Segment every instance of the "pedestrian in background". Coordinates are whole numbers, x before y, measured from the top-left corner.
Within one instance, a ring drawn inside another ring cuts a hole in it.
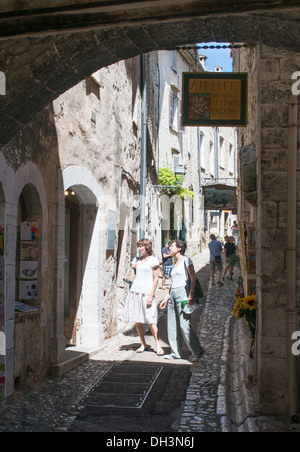
[[[171,286],[168,294],[162,302],[159,308],[164,309],[167,305],[167,322],[168,340],[172,351],[170,355],[165,355],[165,359],[177,359],[181,358],[182,352],[182,337],[191,351],[193,356],[192,361],[195,362],[203,355],[204,351],[195,332],[192,328],[191,323],[191,315],[184,312],[182,302],[186,302],[190,306],[194,304],[194,295],[196,279],[194,267],[193,263],[189,257],[185,257],[186,243],[180,240],[172,242],[170,249],[170,255],[177,259],[173,267],[171,274]]]
[[[156,346],[156,353],[160,356],[164,354],[160,344],[157,325],[157,308],[154,295],[159,281],[159,262],[157,257],[153,256],[152,243],[146,239],[141,239],[137,244],[140,257],[138,260],[134,259],[131,266],[136,269],[136,276],[127,297],[123,313],[123,320],[127,322],[134,322],[141,342],[141,346],[136,353],[141,353],[150,348],[146,343],[143,328],[143,324],[149,324]]]
[[[234,220],[233,225],[231,228],[233,237],[234,237],[234,241],[236,246],[238,246],[238,230],[237,221]]]
[[[173,266],[173,260],[170,254],[169,250],[172,243],[172,241],[169,241],[166,246],[162,249],[163,269],[162,288],[162,289],[166,290],[168,288],[165,286],[166,280],[167,279],[169,279]]]
[[[221,256],[222,250],[222,246],[220,242],[219,242],[214,234],[210,235],[211,242],[209,244],[210,256],[211,278],[211,282],[213,286],[214,284],[214,278],[215,272],[217,269],[218,275],[218,279],[217,283],[220,285],[224,285],[223,284],[221,280],[222,276],[222,260]]]
[[[226,267],[225,268],[223,276],[223,279],[225,279],[225,275],[228,269],[229,269],[229,280],[233,280],[232,276],[233,274],[233,267],[230,263],[230,256],[235,254],[236,250],[236,247],[234,241],[234,237],[232,236],[230,236],[229,241],[225,244],[224,249],[224,258]]]

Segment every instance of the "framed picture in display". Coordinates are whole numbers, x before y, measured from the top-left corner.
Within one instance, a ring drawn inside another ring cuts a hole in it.
[[[255,273],[256,271],[256,252],[254,251],[248,251],[248,271],[251,272]]]
[[[256,279],[248,279],[247,284],[247,292],[248,296],[251,295],[255,295],[256,293]]]

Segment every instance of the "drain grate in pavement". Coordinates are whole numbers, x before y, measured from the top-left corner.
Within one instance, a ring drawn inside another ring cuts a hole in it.
[[[87,407],[99,407],[128,408],[141,409],[163,368],[158,366],[135,364],[125,364],[113,365],[89,390],[77,403]]]

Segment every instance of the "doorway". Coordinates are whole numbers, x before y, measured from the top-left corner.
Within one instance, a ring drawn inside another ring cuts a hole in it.
[[[64,268],[65,275],[64,282],[64,333],[66,340],[66,344],[75,346],[77,343],[77,335],[78,327],[77,314],[79,303],[79,295],[78,280],[80,280],[80,270],[79,263],[81,260],[79,255],[80,247],[80,235],[79,231],[80,227],[80,201],[74,190],[67,190],[65,193],[65,245]]]
[[[103,195],[97,181],[91,173],[82,167],[69,167],[64,171],[65,227],[65,246],[63,258],[64,262],[64,305],[64,334],[67,346],[98,347],[103,339],[104,331],[102,316],[102,299],[103,233]]]

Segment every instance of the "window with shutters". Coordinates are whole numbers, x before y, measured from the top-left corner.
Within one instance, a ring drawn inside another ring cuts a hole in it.
[[[182,110],[183,112],[182,105],[182,99],[180,99],[179,102],[178,120],[179,122],[179,133],[185,133],[186,129],[185,128],[182,124]]]
[[[175,72],[177,73],[177,51],[172,51],[171,54],[171,69]]]
[[[92,109],[90,111],[90,118],[91,124],[94,128],[96,125],[96,110]]]
[[[231,144],[229,144],[229,148],[228,165],[228,169],[230,176],[233,176],[234,168],[234,160],[233,145]]]
[[[215,162],[214,147],[213,143],[210,141],[209,147],[210,153],[209,151],[210,161],[210,169],[209,167],[210,172],[210,176],[213,177],[215,176]]]
[[[220,167],[224,169],[225,167],[225,151],[224,142],[224,138],[220,136],[219,139],[219,163]]]
[[[178,151],[175,151],[173,148],[172,152],[173,156],[173,172],[176,173],[182,173],[183,175],[184,169],[184,165],[181,157]]]
[[[178,132],[178,97],[176,93],[172,90],[171,89],[170,96],[170,122],[169,124],[171,129],[177,132]]]

